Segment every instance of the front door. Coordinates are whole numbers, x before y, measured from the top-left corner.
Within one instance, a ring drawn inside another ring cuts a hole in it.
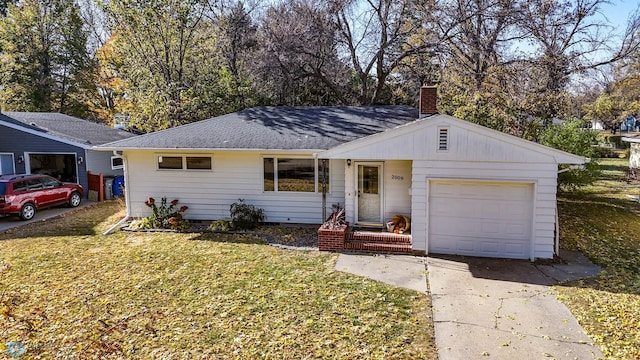
[[[358,196],[357,217],[357,222],[361,223],[382,224],[382,177],[382,163],[359,163],[357,166],[357,192]]]
[[[15,174],[14,165],[14,161],[13,154],[0,154],[0,175],[13,174]]]

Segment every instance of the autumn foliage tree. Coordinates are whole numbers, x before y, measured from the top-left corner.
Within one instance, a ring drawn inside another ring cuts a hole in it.
[[[86,96],[92,89],[93,60],[86,49],[87,36],[83,28],[83,23],[79,15],[79,8],[72,2],[61,0],[53,0],[44,2],[35,0],[19,1],[16,5],[9,4],[6,11],[6,17],[0,21],[0,85],[0,103],[3,110],[24,111],[54,111],[82,116],[86,110]]]
[[[219,58],[211,40],[214,36],[209,26],[205,23],[206,1],[199,0],[179,1],[169,1],[157,0],[141,2],[130,0],[112,0],[106,3],[105,10],[108,16],[110,29],[115,36],[114,40],[112,62],[121,66],[116,66],[119,77],[125,82],[128,105],[123,110],[129,114],[131,124],[146,131],[171,127],[202,119],[217,114],[214,110],[219,78]]]

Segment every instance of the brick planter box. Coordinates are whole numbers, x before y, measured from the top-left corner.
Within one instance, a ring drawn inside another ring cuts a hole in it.
[[[343,250],[345,246],[345,242],[348,226],[349,225],[342,225],[341,229],[336,230],[330,229],[325,229],[321,226],[318,230],[318,246],[320,251],[339,251]]]

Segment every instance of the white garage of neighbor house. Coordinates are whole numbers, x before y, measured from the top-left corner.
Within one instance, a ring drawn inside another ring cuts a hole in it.
[[[623,141],[631,143],[630,144],[629,167],[635,169],[640,169],[640,137],[637,135],[631,135],[622,138]]]
[[[148,197],[177,199],[190,207],[185,218],[209,220],[227,218],[229,206],[239,198],[264,209],[269,222],[298,223],[322,223],[324,205],[344,203],[347,221],[356,226],[381,227],[397,213],[411,217],[411,248],[414,253],[434,253],[527,259],[552,258],[556,250],[556,196],[558,164],[583,164],[587,159],[521,139],[449,116],[435,114],[436,88],[422,87],[420,111],[404,106],[344,107],[274,107],[256,108],[100,146],[100,150],[120,152],[125,160],[126,201],[129,217],[149,216],[149,209],[143,204]],[[327,191],[323,193],[322,174],[326,174]]]

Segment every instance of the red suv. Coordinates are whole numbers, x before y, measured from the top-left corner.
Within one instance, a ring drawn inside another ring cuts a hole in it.
[[[71,207],[76,207],[80,205],[83,193],[83,189],[81,185],[73,183],[63,183],[47,175],[31,174],[33,175],[6,175],[0,176],[0,215],[17,215],[23,220],[29,220],[33,218],[37,209],[65,204]]]

